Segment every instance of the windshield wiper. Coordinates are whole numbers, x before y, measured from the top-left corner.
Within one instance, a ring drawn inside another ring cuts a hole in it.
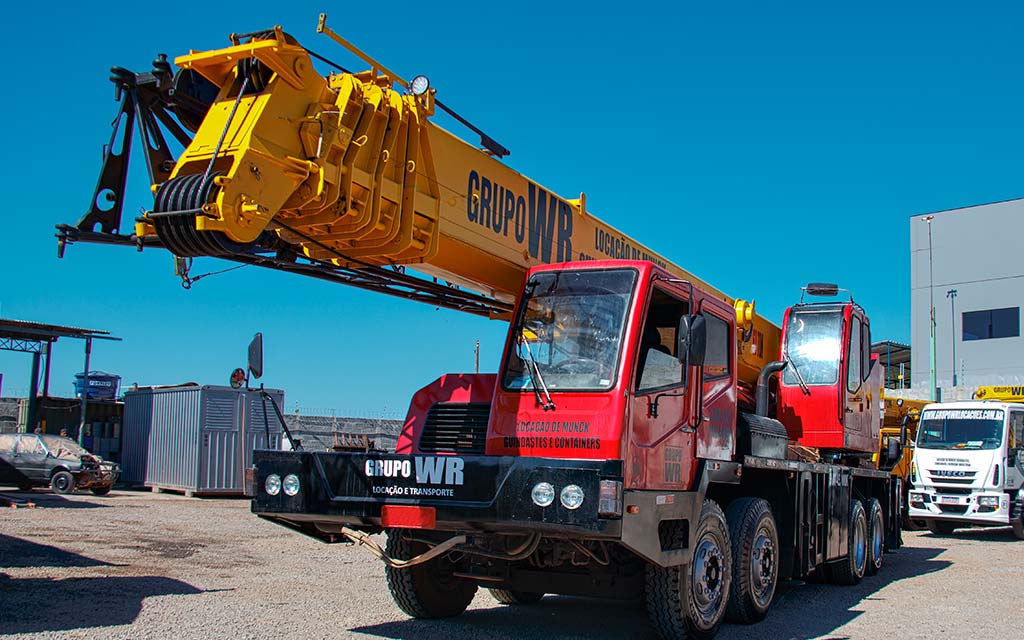
[[[811,394],[810,390],[803,377],[795,361],[790,356],[788,352],[788,345],[783,354],[784,358],[790,365],[797,379],[799,385],[804,395],[810,396]]]
[[[555,405],[540,372],[539,366],[534,356],[527,340],[521,331],[518,336],[518,341],[520,345],[524,347],[529,358],[529,362],[532,372],[529,376],[530,381],[536,396],[538,404],[541,405],[544,411],[555,410]]]

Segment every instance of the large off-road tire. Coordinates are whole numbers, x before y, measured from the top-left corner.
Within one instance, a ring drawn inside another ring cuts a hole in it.
[[[847,553],[845,558],[831,565],[831,575],[834,582],[843,585],[857,585],[865,575],[868,555],[867,546],[867,531],[868,527],[866,514],[863,503],[859,500],[853,499],[851,504],[848,529],[849,533],[846,546]]]
[[[954,522],[942,520],[929,520],[927,526],[929,530],[934,534],[941,535],[949,535],[955,532],[956,526]]]
[[[440,618],[457,616],[465,611],[477,591],[477,585],[472,581],[453,575],[453,565],[446,555],[406,569],[385,568],[386,579],[390,593],[400,609],[410,616],[417,618]],[[387,532],[386,553],[394,559],[409,559],[429,550],[426,544],[413,542],[403,535],[401,530],[392,529]]]
[[[58,471],[51,476],[50,485],[51,490],[57,494],[64,495],[72,493],[75,489],[76,483],[74,476],[69,471]]]
[[[779,559],[778,554],[779,547],[777,526],[768,501],[757,498],[741,498],[730,504],[726,514],[732,546],[732,579],[725,619],[731,622],[750,624],[760,621],[766,616],[774,595],[778,580]]]
[[[724,617],[730,588],[732,568],[731,549],[727,524],[721,509],[714,501],[705,500],[702,506],[700,520],[694,533],[693,558],[688,565],[664,568],[649,563],[646,575],[646,594],[648,615],[652,625],[665,640],[680,640],[684,638],[705,639],[715,635]],[[684,547],[685,527],[672,523],[668,543],[671,547]]]
[[[885,523],[884,516],[880,502],[873,498],[867,501],[867,552],[866,575],[876,575],[882,567],[885,541]]]
[[[510,590],[498,589],[489,589],[491,594],[498,603],[505,605],[528,605],[537,603],[544,597],[543,593]]]
[[[101,496],[109,494],[113,486],[107,485],[109,486],[103,486],[91,487],[90,490],[94,495]]]

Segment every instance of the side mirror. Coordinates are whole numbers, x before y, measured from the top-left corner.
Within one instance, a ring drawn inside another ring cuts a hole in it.
[[[887,438],[887,449],[886,453],[887,459],[890,463],[895,463],[900,457],[902,453],[902,445],[901,441],[893,437]]]
[[[261,332],[257,332],[248,347],[248,369],[254,379],[258,379],[262,376],[263,370],[263,337]]]
[[[684,366],[703,366],[706,350],[706,325],[704,317],[700,315],[685,315],[680,320],[677,336],[677,357]]]

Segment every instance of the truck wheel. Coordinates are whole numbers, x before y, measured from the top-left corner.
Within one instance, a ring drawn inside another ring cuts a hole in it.
[[[671,567],[660,567],[649,563],[646,575],[646,593],[648,616],[655,629],[666,640],[689,638],[705,639],[715,635],[724,617],[730,587],[732,566],[731,549],[726,521],[720,508],[714,501],[704,500],[700,520],[695,530],[692,562],[687,565]],[[683,547],[687,544],[685,528],[672,522],[668,542],[669,547]]]
[[[465,611],[477,591],[475,582],[453,575],[454,567],[446,555],[406,569],[385,568],[386,579],[390,593],[399,608],[413,618],[439,618],[457,616]],[[387,534],[386,553],[394,559],[410,559],[428,550],[427,544],[411,541],[398,530],[389,530]]]
[[[901,527],[903,531],[920,531],[927,528],[926,523],[924,520],[917,518],[911,518],[907,515],[904,515],[902,519],[902,525]]]
[[[71,493],[74,489],[76,484],[74,477],[69,471],[58,471],[51,476],[50,487],[54,493],[63,495]]]
[[[544,595],[543,593],[496,589],[489,589],[491,594],[500,604],[509,605],[525,605],[534,604],[540,601]]]
[[[101,496],[109,494],[113,486],[100,486],[98,487],[91,487],[90,490],[94,495]]]
[[[868,553],[867,546],[867,519],[863,503],[856,499],[851,501],[850,517],[848,526],[849,532],[846,557],[832,565],[831,572],[833,581],[842,585],[857,585],[865,575]]]
[[[1015,537],[1019,540],[1024,540],[1024,515],[1013,522],[1012,523],[1012,530]]]
[[[760,621],[765,617],[773,599],[778,579],[778,536],[776,524],[768,501],[756,498],[741,498],[730,504],[726,515],[732,547],[732,579],[725,619],[731,622],[750,624]]]
[[[867,518],[867,556],[866,575],[876,575],[882,567],[884,551],[885,527],[883,511],[880,502],[873,498],[868,501]]]
[[[936,520],[929,520],[927,526],[929,530],[934,534],[941,535],[950,535],[956,530],[956,524],[950,521]]]

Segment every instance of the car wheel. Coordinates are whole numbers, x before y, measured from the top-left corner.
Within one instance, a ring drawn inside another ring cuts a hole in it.
[[[75,487],[75,480],[72,474],[67,471],[58,471],[51,476],[50,487],[54,493],[63,495],[71,493]]]

